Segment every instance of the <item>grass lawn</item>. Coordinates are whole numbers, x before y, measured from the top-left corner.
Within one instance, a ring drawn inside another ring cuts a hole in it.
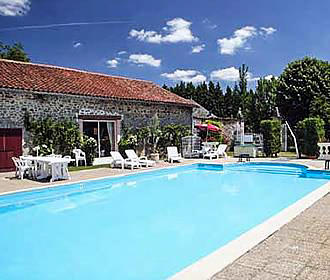
[[[88,170],[102,168],[110,168],[110,164],[101,164],[103,165],[87,166],[69,166],[69,171],[71,172],[83,170]]]
[[[295,158],[296,158],[296,153],[294,152],[280,152],[278,156],[280,157]],[[231,157],[233,157],[234,152],[233,151],[229,151],[228,153],[227,151],[227,155]]]
[[[279,156],[281,157],[296,158],[296,153],[294,152],[280,152]]]

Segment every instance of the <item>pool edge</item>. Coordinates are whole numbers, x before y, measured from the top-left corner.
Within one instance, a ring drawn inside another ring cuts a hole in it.
[[[133,175],[141,173],[150,172],[157,170],[165,169],[169,169],[177,167],[181,167],[191,165],[205,164],[216,165],[242,164],[246,164],[247,163],[231,162],[211,162],[198,161],[193,163],[186,163],[178,165],[162,167],[158,167],[150,169],[136,170],[129,173],[115,175],[111,175],[88,179],[75,181],[75,182],[66,182],[42,186],[31,187],[4,192],[0,192],[0,197],[7,195],[27,192],[34,191],[43,190],[43,189],[59,187],[71,184],[76,184],[91,181],[109,178],[114,178],[126,176]],[[298,163],[293,163],[294,165],[306,167],[308,170],[321,171],[325,171],[322,169],[317,169],[313,167],[306,164]],[[274,162],[272,161],[255,161],[254,163],[264,163],[287,164],[292,164],[287,162],[283,161]]]
[[[139,174],[141,173],[150,172],[163,169],[169,169],[177,167],[183,167],[185,166],[198,164],[201,162],[196,162],[198,163],[188,163],[180,165],[161,167],[149,169],[135,170],[129,173],[113,175],[104,176],[100,177],[81,180],[75,181],[74,182],[66,181],[62,183],[47,185],[43,186],[39,186],[22,189],[21,189],[10,191],[0,193],[0,196],[27,192],[41,190],[49,188],[52,188],[64,186],[72,184],[77,184],[89,181],[102,180],[100,179],[115,178],[122,177]],[[218,165],[222,165],[224,163],[217,163]]]
[[[168,278],[171,280],[207,280],[230,264],[250,250],[282,227],[296,217],[323,197],[330,193],[330,182],[328,182],[281,211],[275,215],[241,235],[215,251],[204,257]]]

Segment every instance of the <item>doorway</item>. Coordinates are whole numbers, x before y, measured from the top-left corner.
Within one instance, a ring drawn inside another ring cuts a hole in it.
[[[12,160],[12,157],[18,157],[22,155],[22,129],[18,128],[0,128],[0,172],[4,172],[16,170],[14,164]]]

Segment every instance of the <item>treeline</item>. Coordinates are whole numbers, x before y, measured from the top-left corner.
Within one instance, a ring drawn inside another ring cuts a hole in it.
[[[244,64],[239,69],[239,81],[233,88],[229,87],[222,89],[219,83],[214,84],[211,80],[208,84],[204,83],[195,86],[191,83],[181,83],[169,88],[165,84],[164,87],[177,94],[188,99],[192,99],[204,107],[212,113],[220,117],[231,117],[238,118],[238,113],[240,108],[248,130],[255,132],[260,132],[260,124],[262,120],[272,119],[277,116],[276,107],[278,108],[280,113],[290,124],[295,129],[297,124],[305,119],[317,117],[324,121],[325,134],[325,138],[330,140],[330,64],[326,61],[308,57],[302,59],[294,61],[288,64],[281,75],[277,78],[267,79],[261,79],[258,81],[255,89],[248,89],[247,85],[248,81],[248,69]]]
[[[163,86],[163,88],[167,89],[176,94],[185,98],[193,100],[198,103],[217,116],[225,118],[239,118],[239,111],[244,118],[247,128],[254,132],[260,132],[260,124],[262,120],[270,119],[276,115],[276,97],[277,79],[273,78],[269,80],[265,79],[260,79],[257,83],[255,90],[247,88],[247,81],[248,67],[242,65],[239,70],[240,74],[240,81],[232,88],[228,86],[223,90],[219,82],[217,83],[212,82],[195,85],[191,82],[187,83],[182,82],[172,87]]]

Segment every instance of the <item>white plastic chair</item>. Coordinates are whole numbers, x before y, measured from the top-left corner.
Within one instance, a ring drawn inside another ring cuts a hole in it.
[[[175,161],[179,161],[179,163],[182,159],[181,155],[178,152],[178,150],[176,146],[169,146],[171,147],[167,147],[168,161],[172,163]]]
[[[112,163],[115,167],[119,165],[123,170],[125,166],[131,168],[132,171],[134,167],[140,168],[141,166],[142,165],[138,162],[140,161],[129,159],[124,159],[119,152],[113,151],[111,152],[110,152],[113,159],[113,163]]]
[[[16,168],[15,175],[17,177],[21,179],[23,179],[25,174],[28,171],[31,175],[32,167],[33,166],[28,165],[27,161],[21,160],[15,157],[12,157],[12,159]]]
[[[83,161],[86,167],[86,156],[85,152],[84,152],[80,149],[74,149],[73,152],[75,156],[76,166],[80,165],[79,164],[79,161]]]
[[[225,144],[220,144],[217,149],[216,151],[210,151],[204,154],[203,157],[204,158],[208,158],[213,159],[213,157],[218,159],[221,155],[222,156],[226,158],[227,156],[226,152],[225,152],[227,148],[227,145]]]
[[[138,161],[141,165],[141,166],[145,166],[147,167],[155,165],[156,162],[152,160],[148,160],[146,156],[138,157],[135,151],[131,149],[129,150],[125,150],[125,154],[127,155],[128,159],[130,159],[134,161]]]

